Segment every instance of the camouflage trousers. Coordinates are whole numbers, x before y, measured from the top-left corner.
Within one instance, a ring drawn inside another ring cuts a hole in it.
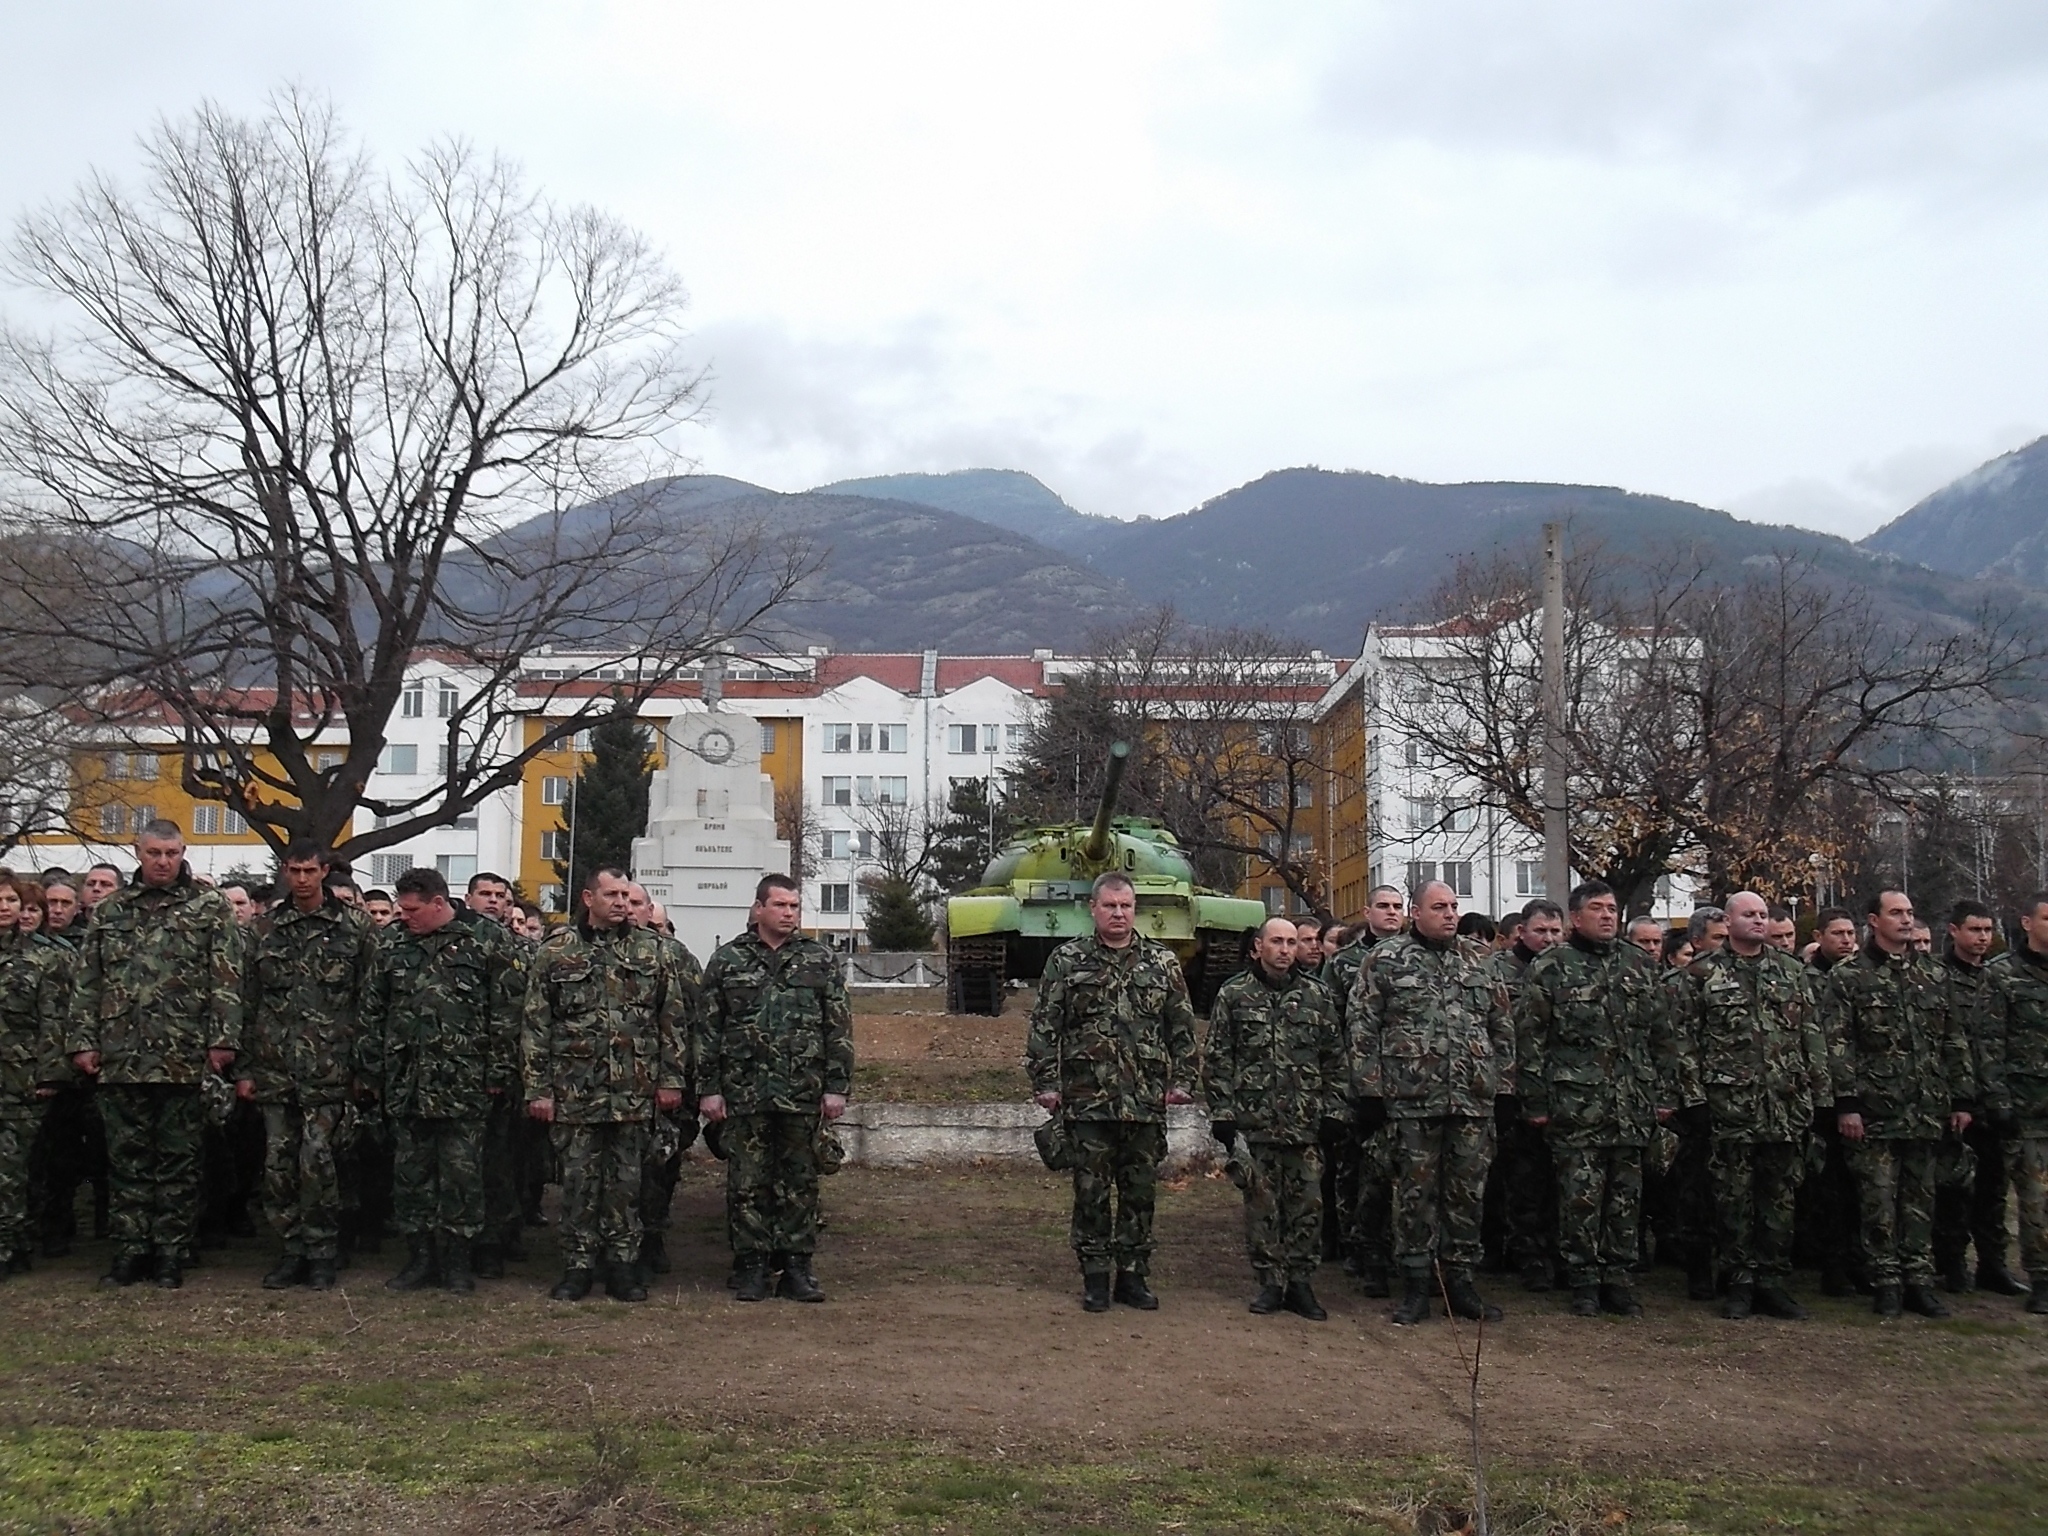
[[[669,1229],[673,1194],[678,1181],[685,1148],[681,1142],[685,1133],[694,1141],[697,1122],[687,1111],[666,1112],[656,1109],[656,1124],[651,1124],[646,1157],[643,1165],[640,1206],[642,1230],[647,1233],[664,1233]],[[656,1133],[664,1124],[674,1129],[674,1150],[666,1157],[659,1156],[656,1143],[660,1138]]]
[[[484,1231],[485,1207],[483,1167],[484,1119],[431,1119],[407,1116],[393,1118],[393,1208],[398,1231],[417,1240],[441,1233],[473,1241]]]
[[[1717,1203],[1712,1171],[1713,1142],[1710,1135],[1686,1130],[1677,1135],[1677,1146],[1668,1172],[1671,1206],[1671,1229],[1675,1248],[1684,1254],[1689,1263],[1704,1264],[1712,1258],[1716,1242]]]
[[[42,1104],[33,1098],[17,1099],[0,1099],[0,1259],[12,1253],[28,1254],[33,1249],[29,1194],[31,1152],[42,1115]]]
[[[1805,1148],[1797,1143],[1756,1143],[1717,1139],[1712,1142],[1710,1164],[1718,1222],[1718,1260],[1721,1274],[1731,1283],[1781,1282],[1791,1274],[1793,1237],[1797,1192],[1805,1174]]]
[[[1934,1170],[1939,1143],[1932,1139],[1865,1140],[1845,1143],[1848,1166],[1857,1182],[1863,1244],[1874,1284],[1929,1284],[1934,1278],[1931,1247],[1934,1194]]]
[[[1385,1270],[1392,1264],[1391,1152],[1393,1132],[1386,1126],[1354,1144],[1358,1150],[1354,1176],[1348,1181],[1352,1194],[1348,1230],[1350,1248],[1362,1267],[1369,1270]]]
[[[1320,1261],[1322,1218],[1321,1174],[1323,1157],[1319,1146],[1248,1143],[1256,1174],[1243,1192],[1248,1250],[1255,1276],[1262,1285],[1310,1279]]]
[[[97,1097],[106,1133],[110,1188],[109,1231],[118,1255],[141,1256],[154,1252],[182,1256],[196,1245],[204,1119],[202,1102],[197,1085],[105,1085]]]
[[[1552,1147],[1549,1155],[1556,1172],[1558,1241],[1570,1286],[1625,1285],[1639,1256],[1644,1150],[1641,1146]]]
[[[1390,1122],[1394,1257],[1404,1277],[1424,1278],[1431,1273],[1433,1260],[1441,1260],[1447,1269],[1471,1271],[1483,1258],[1481,1224],[1486,1176],[1493,1157],[1497,1130],[1491,1112],[1484,1115],[1399,1119]]]
[[[1544,1129],[1529,1124],[1518,1116],[1497,1124],[1498,1144],[1486,1187],[1487,1227],[1497,1233],[1499,1255],[1506,1264],[1517,1269],[1551,1265],[1556,1248],[1558,1225],[1558,1173]]]
[[[2030,1281],[2037,1285],[2048,1284],[2048,1137],[2024,1136],[2006,1138],[2008,1167],[2019,1216],[2021,1261]]]
[[[1152,1253],[1157,1169],[1166,1152],[1165,1125],[1158,1121],[1077,1120],[1070,1123],[1075,1155],[1070,1241],[1084,1274],[1118,1269],[1140,1276],[1147,1274]]]
[[[816,1114],[755,1113],[730,1116],[723,1122],[722,1145],[726,1159],[726,1200],[729,1238],[736,1261],[764,1261],[776,1253],[810,1256],[816,1249],[819,1196]]]
[[[79,1184],[89,1181],[93,1185],[96,1207],[103,1216],[107,1208],[108,1193],[104,1133],[94,1088],[89,1078],[61,1086],[56,1097],[48,1102],[31,1158],[31,1197],[46,1236],[70,1238],[76,1230],[75,1203]]]
[[[555,1124],[551,1137],[560,1168],[561,1202],[560,1244],[566,1268],[594,1268],[599,1259],[628,1263],[637,1260],[642,1235],[641,1202],[650,1126],[645,1121]]]
[[[1845,1278],[1870,1269],[1864,1246],[1857,1179],[1851,1167],[1850,1144],[1831,1132],[1811,1138],[1808,1153],[1808,1175],[1800,1188],[1795,1229],[1795,1259],[1802,1251],[1828,1275]]]
[[[286,1255],[329,1260],[337,1258],[342,1202],[337,1143],[346,1106],[338,1103],[307,1105],[287,1102],[261,1105],[265,1131],[264,1214],[281,1239]]]
[[[2006,1211],[2009,1191],[2006,1148],[2001,1137],[1987,1125],[1975,1119],[1959,1141],[1944,1140],[1944,1157],[1937,1169],[1933,1248],[1938,1268],[1948,1261],[1959,1261],[1974,1242],[1979,1265],[2004,1262],[2008,1244]]]
[[[1322,1258],[1336,1258],[1356,1250],[1355,1233],[1361,1169],[1362,1141],[1349,1125],[1326,1130],[1319,1140],[1320,1164],[1319,1195],[1321,1210],[1320,1250]]]
[[[484,1209],[480,1238],[484,1243],[510,1246],[518,1241],[523,1225],[520,1183],[520,1142],[517,1122],[525,1117],[523,1104],[514,1093],[492,1096],[483,1127],[482,1165]]]

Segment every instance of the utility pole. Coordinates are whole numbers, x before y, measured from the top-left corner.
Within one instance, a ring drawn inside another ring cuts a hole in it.
[[[1567,773],[1564,734],[1564,641],[1562,525],[1554,521],[1543,525],[1543,591],[1542,666],[1544,857],[1546,892],[1551,901],[1563,902],[1570,887],[1570,868],[1567,817]]]

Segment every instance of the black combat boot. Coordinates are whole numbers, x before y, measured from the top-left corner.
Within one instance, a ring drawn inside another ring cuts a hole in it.
[[[184,1267],[179,1254],[174,1249],[158,1254],[155,1269],[155,1284],[162,1289],[180,1289],[184,1282]]]
[[[1286,1286],[1283,1303],[1286,1310],[1310,1321],[1327,1321],[1328,1313],[1318,1301],[1308,1279],[1289,1280]]]
[[[1425,1277],[1404,1276],[1404,1290],[1402,1299],[1391,1313],[1391,1321],[1397,1326],[1415,1325],[1431,1319],[1433,1312],[1433,1301],[1429,1282]]]
[[[1761,1315],[1779,1320],[1800,1321],[1808,1318],[1809,1312],[1790,1295],[1781,1283],[1767,1280],[1756,1288],[1754,1298],[1754,1310]]]
[[[1904,1309],[1926,1318],[1935,1319],[1947,1318],[1951,1315],[1940,1299],[1934,1286],[1923,1283],[1906,1284],[1901,1298]]]
[[[286,1290],[306,1282],[308,1263],[303,1255],[283,1254],[273,1269],[262,1277],[261,1286],[267,1290]]]
[[[1603,1284],[1599,1289],[1599,1301],[1601,1309],[1607,1313],[1625,1318],[1639,1318],[1643,1316],[1643,1309],[1639,1301],[1626,1284]]]
[[[32,1271],[32,1259],[30,1249],[25,1246],[15,1250],[6,1257],[5,1271],[6,1275],[27,1274]]]
[[[827,1297],[811,1271],[809,1255],[792,1253],[782,1257],[780,1278],[777,1288],[777,1296],[805,1303],[822,1303]]]
[[[508,1230],[504,1239],[498,1248],[504,1262],[526,1262],[530,1254],[524,1245],[520,1224],[514,1223]],[[499,1275],[489,1278],[502,1278],[502,1262]]]
[[[564,1270],[561,1278],[549,1293],[551,1299],[568,1302],[578,1302],[587,1297],[594,1283],[594,1273],[590,1267],[582,1265],[572,1265]]]
[[[1707,1302],[1713,1301],[1719,1293],[1711,1253],[1696,1248],[1689,1256],[1687,1266],[1687,1292],[1689,1300]]]
[[[1963,1252],[1938,1257],[1936,1268],[1941,1288],[1951,1294],[1967,1294],[1971,1289],[1971,1276]]]
[[[640,1254],[640,1265],[651,1274],[666,1274],[671,1272],[672,1265],[666,1250],[664,1235],[659,1231],[646,1233],[643,1237]]]
[[[1873,1311],[1879,1318],[1894,1319],[1901,1317],[1903,1310],[1903,1294],[1901,1285],[1894,1282],[1877,1284],[1873,1294]]]
[[[101,1279],[100,1284],[107,1286],[127,1286],[136,1283],[150,1271],[149,1255],[127,1252],[115,1254],[108,1271]]]
[[[1570,1312],[1573,1317],[1592,1318],[1598,1316],[1601,1304],[1600,1289],[1599,1285],[1577,1285],[1572,1288]]]
[[[1725,1320],[1742,1321],[1752,1318],[1754,1307],[1754,1288],[1752,1282],[1731,1282],[1722,1304],[1721,1315]]]
[[[610,1299],[620,1302],[644,1302],[649,1296],[636,1264],[629,1261],[613,1259],[606,1266],[605,1293]]]
[[[2032,1287],[2025,1310],[2030,1314],[2039,1315],[2048,1315],[2048,1282]]]
[[[2016,1296],[2029,1294],[2029,1288],[2010,1273],[2002,1253],[1978,1264],[1975,1280],[1976,1289],[1989,1294]]]
[[[1118,1271],[1112,1293],[1113,1301],[1135,1309],[1147,1311],[1158,1310],[1159,1298],[1148,1288],[1145,1275],[1128,1271]]]
[[[481,1279],[503,1279],[505,1275],[505,1257],[503,1249],[497,1244],[477,1243],[473,1250],[472,1269],[475,1277]]]
[[[1261,1316],[1274,1315],[1283,1308],[1285,1295],[1281,1284],[1262,1279],[1248,1308],[1249,1313]]]
[[[321,1257],[309,1259],[307,1285],[312,1291],[325,1291],[333,1289],[338,1283],[338,1259]]]
[[[772,1285],[767,1260],[756,1255],[743,1261],[735,1269],[734,1299],[751,1303],[767,1300],[771,1293]]]
[[[1363,1295],[1369,1298],[1382,1299],[1391,1295],[1387,1267],[1381,1263],[1361,1263],[1359,1271],[1360,1288]]]
[[[1107,1312],[1111,1304],[1110,1296],[1111,1278],[1110,1273],[1089,1271],[1083,1273],[1083,1310],[1094,1314]]]
[[[467,1294],[475,1291],[475,1277],[470,1240],[451,1233],[442,1233],[442,1246],[441,1285],[445,1291],[456,1294]]]
[[[1502,1320],[1503,1314],[1499,1307],[1484,1301],[1477,1290],[1471,1272],[1459,1268],[1446,1276],[1447,1307],[1452,1316],[1471,1321],[1496,1322]]]
[[[404,1292],[422,1289],[434,1282],[439,1276],[432,1239],[424,1234],[410,1237],[408,1262],[385,1283],[388,1289]]]

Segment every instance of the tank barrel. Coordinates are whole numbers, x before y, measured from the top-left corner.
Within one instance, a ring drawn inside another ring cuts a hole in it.
[[[1117,741],[1111,744],[1108,772],[1099,807],[1088,837],[1081,850],[1087,861],[1099,863],[1108,859],[1112,846],[1110,827],[1122,779],[1127,766],[1130,748],[1127,742]]]

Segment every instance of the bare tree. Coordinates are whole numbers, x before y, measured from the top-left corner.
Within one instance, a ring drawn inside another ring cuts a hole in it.
[[[273,847],[307,836],[360,855],[456,817],[520,778],[527,761],[617,707],[634,707],[709,650],[754,640],[815,562],[769,530],[682,507],[651,474],[673,460],[673,430],[696,410],[702,377],[683,356],[681,283],[637,233],[596,210],[556,205],[527,188],[515,167],[456,142],[433,146],[395,175],[378,171],[319,102],[286,94],[259,120],[209,106],[149,137],[146,182],[133,194],[96,175],[68,202],[22,220],[8,270],[61,317],[46,333],[12,325],[0,340],[0,487],[13,528],[15,580],[0,579],[0,629],[19,655],[61,655],[76,698],[103,713],[139,696],[161,703],[185,733],[184,789],[240,811]],[[417,794],[363,800],[411,664],[424,651],[448,660],[459,686],[436,716],[446,759]],[[377,815],[377,828],[346,837],[359,802]],[[549,644],[573,660],[534,665]]]
[[[774,799],[774,814],[777,838],[788,843],[790,850],[790,876],[802,883],[815,873],[823,856],[822,831],[809,798],[800,784],[790,784],[776,791]]]
[[[103,745],[89,726],[46,695],[24,692],[0,698],[0,855],[9,854],[31,837],[71,831],[75,805],[72,766],[82,753]]]

